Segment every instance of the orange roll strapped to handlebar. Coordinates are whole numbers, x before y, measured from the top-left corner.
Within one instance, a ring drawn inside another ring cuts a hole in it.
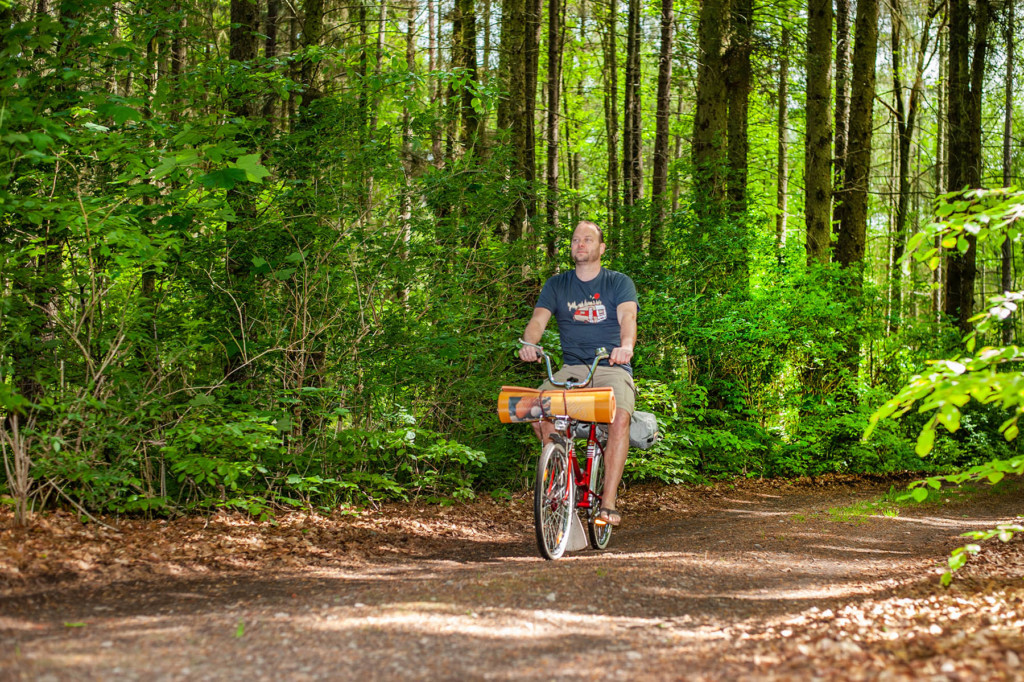
[[[529,388],[510,386],[503,386],[498,398],[498,415],[501,423],[512,423],[531,422],[556,416],[565,416],[585,422],[611,423],[615,417],[616,403],[613,389],[609,387],[566,390],[553,390],[541,391]]]

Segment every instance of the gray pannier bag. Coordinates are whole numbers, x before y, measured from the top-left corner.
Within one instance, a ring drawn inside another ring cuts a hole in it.
[[[652,413],[634,411],[631,417],[629,440],[631,447],[646,450],[653,446],[660,438],[656,416]],[[576,438],[588,438],[590,423],[577,423],[576,432]],[[598,424],[597,430],[598,440],[602,441],[606,440],[606,425]]]
[[[631,446],[642,450],[646,450],[653,446],[660,438],[656,416],[652,413],[634,411],[631,417],[629,440]]]

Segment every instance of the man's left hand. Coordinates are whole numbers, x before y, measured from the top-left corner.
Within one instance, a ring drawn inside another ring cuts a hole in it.
[[[609,359],[610,366],[628,364],[633,356],[633,349],[626,347],[617,347],[612,350]]]

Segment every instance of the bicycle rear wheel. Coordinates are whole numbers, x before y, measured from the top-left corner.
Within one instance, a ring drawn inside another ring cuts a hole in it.
[[[552,560],[560,558],[567,547],[572,517],[575,512],[575,485],[572,479],[572,471],[566,446],[559,442],[550,442],[544,447],[537,465],[534,502],[536,538],[541,555],[547,559]]]
[[[591,545],[594,549],[603,550],[608,546],[614,527],[610,524],[595,524],[595,518],[600,508],[600,502],[595,502],[589,511],[588,518],[588,533]],[[591,500],[599,501],[603,490],[605,471],[604,454],[598,449],[594,456],[591,468],[590,484]]]

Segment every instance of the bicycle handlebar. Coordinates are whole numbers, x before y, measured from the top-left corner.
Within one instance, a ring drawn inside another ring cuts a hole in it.
[[[547,373],[550,383],[568,389],[572,389],[582,387],[588,385],[592,379],[598,363],[602,360],[611,357],[605,347],[597,348],[594,361],[591,366],[586,380],[580,382],[570,378],[563,382],[556,381],[553,376],[551,364],[551,358],[542,346],[527,342],[520,338],[519,343],[524,346],[529,346],[538,349],[545,360]]]

